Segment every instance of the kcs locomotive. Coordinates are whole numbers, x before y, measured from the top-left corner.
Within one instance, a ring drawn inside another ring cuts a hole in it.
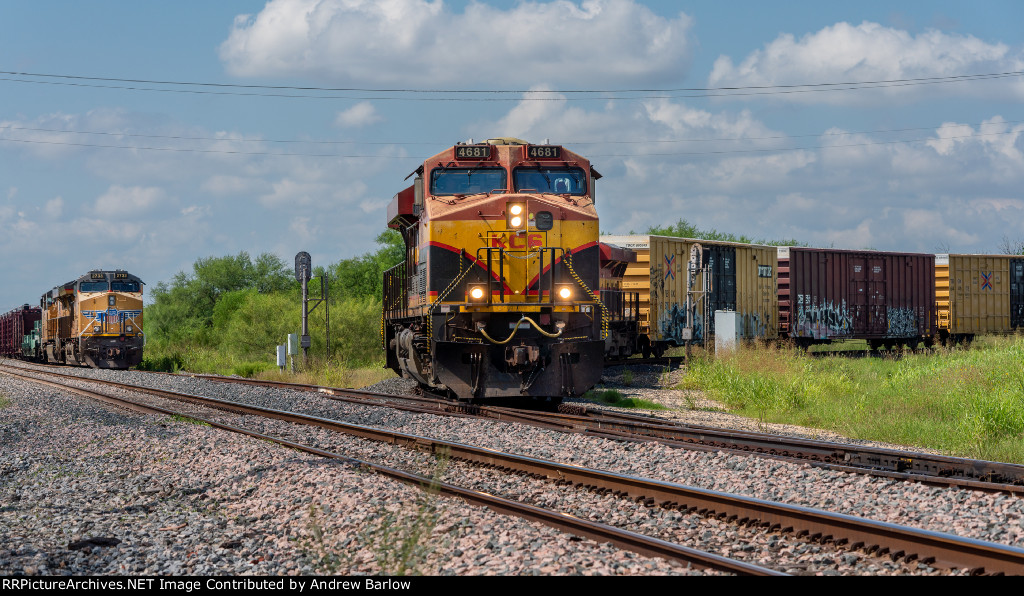
[[[594,182],[600,177],[588,160],[560,145],[530,143],[510,137],[458,144],[431,157],[412,173],[414,183],[394,196],[388,211],[388,226],[399,231],[405,242],[405,260],[384,274],[381,338],[388,366],[398,374],[414,379],[424,388],[464,400],[561,401],[564,397],[581,395],[600,379],[608,315],[599,298],[599,224],[595,204]]]

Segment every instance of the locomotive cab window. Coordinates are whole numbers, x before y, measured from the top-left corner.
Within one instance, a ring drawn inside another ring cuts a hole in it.
[[[492,191],[504,191],[507,187],[506,171],[501,168],[438,168],[431,171],[430,191],[432,195],[463,195],[483,193],[488,193]]]
[[[111,283],[111,287],[112,291],[119,292],[139,292],[139,286],[138,282],[132,281],[116,281]]]
[[[584,195],[588,192],[586,172],[579,168],[555,167],[542,167],[530,167],[516,168],[513,173],[514,190],[518,192],[526,190],[531,190],[543,193],[579,195]]]
[[[108,291],[108,284],[105,280],[101,282],[80,282],[79,292],[104,292]]]

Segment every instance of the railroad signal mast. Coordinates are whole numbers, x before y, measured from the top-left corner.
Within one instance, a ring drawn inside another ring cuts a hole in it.
[[[311,257],[308,252],[302,251],[295,256],[295,272],[296,280],[300,282],[302,287],[302,328],[300,342],[303,353],[303,366],[308,368],[308,352],[311,342],[308,327],[308,315],[322,303],[325,307],[326,331],[326,347],[328,358],[330,354],[329,321],[329,304],[327,300],[327,274],[320,276],[321,286],[321,297],[311,301],[308,296],[308,282],[310,281],[312,272]],[[313,303],[311,308],[309,302]]]

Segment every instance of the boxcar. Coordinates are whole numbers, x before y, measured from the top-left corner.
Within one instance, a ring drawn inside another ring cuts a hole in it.
[[[770,246],[670,237],[631,235],[627,236],[603,236],[602,241],[634,250],[637,254],[637,262],[626,267],[622,288],[639,292],[639,330],[642,348],[660,354],[665,348],[690,343],[702,344],[714,337],[714,311],[733,311],[739,314],[740,322],[736,333],[740,339],[775,339],[778,333],[776,284],[777,248]],[[690,262],[694,263],[693,274],[688,283]],[[691,300],[687,308],[687,293]]]
[[[635,256],[635,261],[628,263],[622,275],[621,290],[636,292],[638,296],[638,308],[637,325],[639,335],[645,337],[649,334],[650,326],[649,314],[650,310],[650,257],[650,235],[604,235],[600,237],[602,243],[613,245],[632,251]]]
[[[623,280],[626,269],[637,262],[636,251],[600,241],[600,298],[607,311],[608,317],[608,331],[605,341],[605,358],[612,359],[626,358],[640,351],[638,323],[639,292],[623,289]]]
[[[36,322],[41,319],[41,309],[37,307],[31,307],[26,304],[21,307],[10,311],[0,316],[0,356],[12,358],[35,357],[36,354],[24,354],[23,347],[26,336],[31,334],[36,326]]]
[[[1024,256],[1001,255],[937,254],[935,265],[938,338],[943,344],[969,342],[978,334],[1006,334],[1015,332],[1024,325]]]
[[[779,328],[780,336],[793,339],[800,346],[849,339],[865,339],[872,349],[901,345],[913,348],[922,342],[929,344],[936,335],[935,255],[927,254],[843,250],[780,246],[778,250],[778,268]]]

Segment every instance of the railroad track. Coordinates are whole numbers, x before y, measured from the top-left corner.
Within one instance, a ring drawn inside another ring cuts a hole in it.
[[[565,432],[580,432],[617,440],[649,440],[680,448],[753,454],[793,462],[804,462],[833,470],[867,474],[931,485],[1024,495],[1024,466],[1020,465],[793,437],[676,423],[648,416],[569,406],[570,413],[534,411],[492,406],[464,406],[448,400],[419,396],[383,394],[354,389],[332,388],[315,385],[245,379],[215,375],[190,375],[213,381],[318,392],[326,398],[369,404],[386,404],[405,411],[486,418],[501,421],[522,423]]]
[[[651,506],[695,512],[747,526],[776,530],[826,544],[840,545],[904,561],[924,561],[933,566],[966,569],[979,573],[1024,573],[1024,550],[844,515],[777,503],[585,468],[362,426],[295,413],[270,410],[236,403],[145,388],[131,389],[241,414],[267,416],[298,424],[313,425],[395,445],[403,445],[422,451],[446,455],[454,459],[507,469],[532,477],[542,477],[600,492],[608,492]],[[294,443],[261,434],[265,438],[298,448]],[[597,531],[592,528],[585,530],[574,521],[572,532]],[[717,561],[705,560],[698,565],[719,565]],[[549,514],[533,512],[540,518],[552,519]],[[76,382],[97,382],[93,379],[75,378]],[[203,420],[218,427],[227,426],[212,420]],[[619,537],[620,545],[635,539]],[[359,461],[377,471],[377,465]],[[646,543],[635,548],[656,548]],[[406,482],[424,482],[421,477]],[[494,503],[499,508],[513,505]]]
[[[645,358],[636,356],[623,359],[604,359],[604,367],[621,366],[634,366],[638,365],[661,366],[676,367],[685,364],[685,356],[659,357],[651,357]]]
[[[46,381],[34,376],[12,371],[9,365],[0,366],[0,373],[58,388],[141,413],[182,417],[217,428],[269,441],[305,452],[345,462],[407,484],[436,491],[440,494],[460,498],[475,505],[487,507],[495,511],[542,523],[560,530],[599,541],[610,542],[621,548],[649,556],[661,557],[702,568],[744,575],[765,576],[788,575],[781,572],[676,544],[645,535],[477,491],[391,467],[349,457],[310,445],[269,435],[186,412],[69,385],[65,382]],[[454,445],[417,437],[351,425],[291,412],[278,411],[221,400],[95,379],[88,379],[51,372],[32,371],[41,374],[136,391],[176,401],[191,403],[238,414],[263,416],[298,424],[318,426],[364,438],[457,457],[449,448]],[[495,465],[493,460],[485,463]]]
[[[751,454],[785,461],[805,463],[832,470],[871,475],[938,486],[1024,495],[1024,466],[1020,465],[793,437],[671,422],[648,416],[566,405],[570,412],[549,412],[490,406],[469,406],[443,399],[422,396],[386,394],[362,390],[275,381],[257,380],[206,374],[192,374],[187,376],[219,382],[316,392],[325,398],[367,405],[384,405],[407,412],[482,418],[506,422],[515,422],[564,432],[585,433],[614,440],[652,441],[678,448]]]

